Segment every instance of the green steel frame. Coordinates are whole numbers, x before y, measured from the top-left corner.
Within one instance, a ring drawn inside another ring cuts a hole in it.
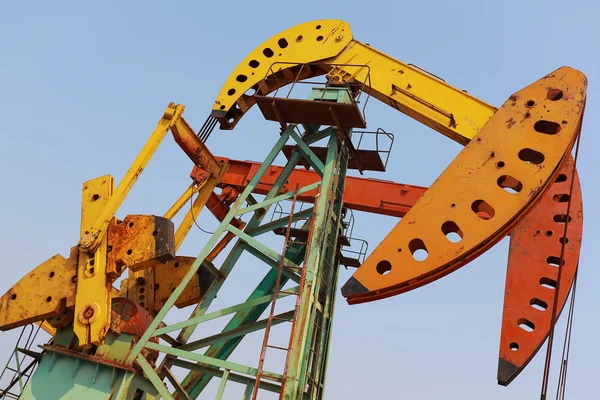
[[[339,266],[338,237],[343,230],[342,217],[342,200],[349,155],[348,143],[334,127],[304,126],[305,135],[298,135],[299,126],[292,124],[286,127],[256,174],[210,238],[184,277],[127,358],[128,363],[136,361],[164,399],[196,399],[215,376],[221,379],[216,398],[222,399],[228,380],[246,385],[243,399],[251,399],[255,386],[262,390],[279,393],[281,399],[322,399]],[[303,158],[322,177],[321,181],[297,190],[298,194],[317,189],[318,195],[314,207],[294,213],[291,219],[295,221],[305,220],[303,227],[307,231],[307,242],[288,242],[283,255],[262,243],[257,237],[276,228],[288,226],[288,217],[262,224],[270,207],[279,202],[291,199],[296,193],[279,194],[289,175]],[[246,335],[280,323],[291,322],[290,341],[284,371],[279,373],[239,364],[227,360]],[[220,275],[187,320],[159,327],[167,314],[220,238],[227,230],[238,237],[219,270]],[[272,267],[245,302],[208,313],[209,307],[245,250]],[[251,195],[254,188],[290,139],[297,145],[270,192],[259,203]],[[192,333],[201,323],[234,314],[221,333],[190,341]],[[294,309],[266,319],[259,319],[274,299],[297,295]],[[322,98],[336,102],[352,102],[351,95],[346,88],[314,89],[309,99]],[[165,357],[161,365],[154,369],[141,354],[144,348],[161,352]],[[327,139],[327,156],[324,164],[314,153],[308,145],[322,139]],[[179,331],[176,342],[171,339],[166,343],[176,343],[176,347],[152,342],[152,338],[168,338],[167,334]],[[174,366],[187,369],[189,373],[180,384],[169,369]],[[246,214],[252,215],[242,231],[231,224],[234,218]],[[288,281],[298,283],[291,289],[281,290]],[[164,382],[166,378],[175,389],[172,394]],[[207,347],[202,355],[195,351]]]

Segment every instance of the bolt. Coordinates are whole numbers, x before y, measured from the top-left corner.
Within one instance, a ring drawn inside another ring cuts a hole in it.
[[[83,316],[85,319],[89,319],[93,317],[95,312],[93,308],[90,306],[88,306],[84,311]]]
[[[341,34],[340,36],[338,36],[335,38],[335,42],[340,42],[343,38],[343,37]]]

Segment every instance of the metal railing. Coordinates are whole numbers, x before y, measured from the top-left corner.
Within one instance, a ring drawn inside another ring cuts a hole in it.
[[[394,141],[394,135],[379,127],[376,131],[363,131],[353,130],[352,133],[353,144],[355,138],[358,138],[358,143],[354,145],[356,150],[365,150],[364,146],[369,146],[370,138],[374,138],[374,142],[375,151],[380,154],[385,169],[389,160]],[[372,150],[374,149],[368,148],[366,150]],[[381,140],[385,138],[383,143]]]
[[[371,83],[371,73],[369,65],[351,64],[334,64],[314,62],[312,63],[295,63],[279,61],[271,64],[265,76],[257,88],[255,94],[262,95],[270,95],[273,97],[278,97],[280,89],[291,84],[284,98],[289,98],[297,84],[306,85],[318,85],[324,87],[323,93],[319,99],[314,99],[314,101],[322,101],[328,88],[333,87],[347,87],[352,95],[353,102],[357,104],[361,103],[362,94],[366,91],[366,98],[363,103],[361,112],[363,119],[367,120],[365,110],[370,97]],[[329,79],[325,79],[325,82],[310,79],[316,77],[310,74],[313,68],[319,68],[323,73],[316,75],[321,77],[329,71],[339,68],[343,70],[345,69],[340,67],[364,69],[367,71],[364,82],[348,81],[350,82],[333,82]],[[282,75],[289,75],[290,67],[298,72],[292,72],[293,78],[287,79]],[[309,72],[305,79],[303,73]],[[276,68],[281,65],[283,68]],[[270,89],[274,86],[274,90]]]
[[[38,335],[41,326],[39,325],[35,328],[33,324],[29,324],[24,326],[18,338],[17,343],[10,356],[0,376],[0,383],[8,371],[12,372],[13,374],[5,388],[0,390],[0,399],[18,399],[24,388],[28,382],[39,359],[33,356],[30,349]],[[10,391],[17,383],[19,388],[18,394]],[[21,344],[24,337],[27,337],[23,347]],[[28,329],[29,331],[28,335],[23,336]],[[20,353],[23,356],[20,358]]]

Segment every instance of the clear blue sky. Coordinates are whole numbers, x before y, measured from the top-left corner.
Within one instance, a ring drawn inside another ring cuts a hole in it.
[[[4,292],[30,270],[56,253],[65,254],[78,241],[81,182],[109,172],[119,181],[157,122],[166,105],[172,101],[187,105],[185,116],[197,129],[202,125],[224,80],[243,57],[267,38],[295,24],[315,19],[336,18],[348,21],[356,38],[401,60],[417,64],[443,77],[447,82],[497,106],[514,92],[564,64],[582,70],[589,79],[587,111],[578,166],[584,194],[585,227],[568,387],[569,399],[600,399],[597,377],[600,343],[597,339],[600,271],[594,256],[600,233],[600,191],[594,186],[597,181],[600,79],[598,3],[591,0],[474,1],[305,1],[295,2],[255,1],[203,2],[31,2],[4,2],[0,9],[0,113],[1,117],[0,166],[2,185],[0,200],[0,251],[2,255],[0,293]],[[338,298],[328,373],[327,399],[534,399],[539,396],[543,354],[508,388],[498,386],[495,380],[507,251],[506,240],[461,270],[418,291],[371,304],[350,306]],[[396,143],[388,172],[369,176],[429,186],[462,147],[393,110],[371,102],[367,117],[371,128],[382,127],[396,134]],[[168,139],[119,213],[162,213],[189,181],[190,160]],[[216,131],[207,143],[216,155],[261,161],[277,137],[277,125],[265,122],[255,108],[233,132]],[[359,215],[356,230],[374,248],[396,222],[390,218]],[[195,256],[208,236],[194,231],[181,253]],[[6,359],[16,332],[0,333],[0,360]],[[252,289],[241,280],[230,290],[232,303]],[[217,225],[213,218],[203,214],[201,222],[209,230]],[[258,348],[247,348],[246,359],[258,360]],[[341,283],[350,277],[350,271],[342,271]],[[557,343],[561,343],[563,327],[561,323]],[[559,370],[554,363],[553,379]]]

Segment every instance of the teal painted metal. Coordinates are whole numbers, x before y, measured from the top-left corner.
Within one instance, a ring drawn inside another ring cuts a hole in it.
[[[285,130],[252,179],[208,241],[186,274],[128,357],[129,364],[137,357],[145,373],[162,394],[166,388],[153,368],[139,359],[142,349],[156,350],[168,355],[161,366],[167,368],[172,365],[189,369],[189,373],[180,385],[171,375],[167,377],[177,390],[170,397],[196,399],[214,376],[223,378],[216,397],[223,396],[226,381],[239,382],[250,388],[257,373],[256,368],[226,360],[247,334],[265,328],[266,320],[258,321],[261,315],[272,301],[277,281],[280,290],[288,281],[300,278],[291,270],[298,270],[307,256],[303,267],[304,287],[300,286],[296,310],[281,314],[281,319],[295,319],[290,338],[290,349],[284,374],[262,371],[262,377],[273,382],[261,381],[257,383],[261,389],[283,393],[286,399],[321,398],[325,367],[319,364],[326,362],[330,328],[336,288],[338,264],[336,260],[337,238],[341,228],[341,210],[348,151],[346,142],[339,139],[337,129],[328,127],[320,131],[318,126],[306,125],[307,134],[302,137],[296,133],[297,125],[290,125]],[[308,230],[308,245],[296,243],[290,245],[282,254],[271,249],[260,241],[256,237],[276,228],[285,226],[289,217],[261,224],[271,205],[292,198],[292,193],[279,194],[289,176],[302,158],[322,176],[322,181],[300,189],[301,193],[317,190],[319,194],[315,207],[294,214],[295,221],[311,217],[312,223],[306,222],[303,229]],[[222,278],[215,283],[188,319],[159,328],[160,324],[187,284],[225,231],[231,232],[238,238],[219,269]],[[282,259],[287,268],[278,281],[277,270],[271,269],[244,303],[207,313],[209,307],[244,251],[248,251],[274,269]],[[272,188],[262,201],[256,201],[250,194],[291,137],[297,146]],[[231,318],[221,333],[189,342],[190,337],[199,324],[232,314]],[[314,91],[310,97],[323,97],[333,101],[351,102],[351,96],[347,89],[329,88],[322,92]],[[148,339],[179,330],[177,348],[155,343]],[[309,144],[329,137],[326,163],[316,157]],[[233,218],[248,214],[252,216],[242,231],[231,224]],[[319,390],[303,393],[307,378],[318,385]],[[278,298],[293,294],[296,288],[280,293]],[[193,351],[208,346],[203,355]],[[320,294],[326,298],[321,304],[316,300]],[[310,357],[311,347],[316,350],[315,357]]]
[[[151,336],[158,336],[178,330],[186,327],[191,326],[230,314],[261,304],[271,302],[273,298],[272,294],[255,299],[251,300],[207,314],[196,317],[158,329]],[[291,294],[283,293],[279,297],[286,297]],[[293,288],[288,291],[291,292],[296,292],[298,288]]]
[[[234,329],[224,331],[218,334],[195,341],[179,347],[181,350],[190,351],[194,351],[204,347],[206,347],[216,343],[220,343],[237,337],[244,336],[248,334],[265,328],[268,320],[264,319],[259,321],[253,322]],[[273,321],[273,325],[284,323],[286,319],[291,319],[294,315],[293,310],[276,315],[277,319]]]
[[[257,184],[283,147],[289,135],[289,131],[281,133],[282,135],[266,158],[256,175],[251,181],[246,189],[235,204],[243,204],[245,195],[249,204],[256,204],[256,202],[250,193]],[[287,178],[291,173],[300,159],[301,154],[294,154],[290,159],[273,185],[273,187],[265,197],[265,201],[277,195],[285,183]],[[220,271],[224,278],[227,277],[243,253],[242,242],[238,240],[221,267]],[[219,281],[214,284],[202,301],[192,314],[192,316],[200,315],[206,311],[216,296],[224,281]],[[245,230],[250,230],[258,227],[266,214],[267,210],[262,209],[255,213],[246,226]],[[179,342],[185,344],[189,339],[194,329],[193,325],[183,330],[177,338]],[[232,207],[230,212],[235,214],[236,210]]]
[[[289,193],[283,194],[267,200],[257,203],[245,208],[238,211],[236,217],[259,209],[266,209],[266,207],[278,202],[291,199],[295,193],[291,192]],[[298,194],[302,194],[314,190],[320,186],[320,182],[316,182],[305,187],[299,189]]]
[[[140,339],[136,346],[132,351],[127,360],[128,363],[132,364],[134,360],[148,342],[153,333],[158,327],[190,281],[195,275],[197,271],[230,223],[241,206],[248,196],[253,190],[274,160],[283,146],[287,141],[289,137],[289,133],[284,132],[251,181],[242,194],[231,207],[230,211],[217,228],[194,262],[190,267],[187,273],[163,306],[148,329]],[[220,285],[214,284],[210,291],[205,297],[205,301],[210,303],[215,297]],[[186,342],[194,329],[189,329],[186,331],[182,332],[183,336],[177,339],[181,342]],[[226,277],[233,265],[220,269],[221,274]],[[207,308],[197,308],[192,315],[193,318]]]
[[[288,217],[284,217],[270,222],[262,225],[260,227],[244,232],[248,235],[254,237],[261,235],[265,233],[270,232],[277,228],[280,228],[288,224]],[[301,211],[294,213],[293,217],[294,221],[305,219],[311,217],[314,209],[314,206]]]
[[[224,328],[223,332],[229,332],[257,321],[268,306],[267,302],[237,313]],[[191,389],[187,392],[191,397],[196,398],[204,389],[214,375],[210,374],[200,374],[193,370],[183,381],[183,385]],[[229,357],[241,342],[243,337],[238,338],[212,345],[204,354],[223,359]],[[269,294],[273,295],[277,274],[277,270],[271,270],[257,286],[255,290],[250,294],[247,301]],[[300,263],[304,257],[306,246],[298,245],[293,245],[286,253],[286,258],[290,259],[296,263]],[[282,288],[287,283],[288,279],[283,276],[280,284]],[[255,380],[251,380],[252,388]],[[281,388],[279,386],[276,391],[279,392]],[[266,390],[272,389],[267,386]],[[261,388],[264,388],[261,383]]]
[[[146,347],[151,349],[158,350],[164,353],[198,362],[202,364],[213,365],[220,368],[227,369],[241,373],[256,376],[258,371],[255,367],[250,367],[237,363],[214,358],[192,352],[182,350],[158,344],[152,342],[148,342]],[[262,375],[273,381],[282,381],[283,377],[282,375],[272,372],[265,371]]]
[[[230,369],[225,369],[225,370],[221,378],[221,382],[218,391],[217,390],[216,400],[221,400],[223,396],[226,384],[230,373]]]
[[[203,374],[211,375],[211,377],[222,378],[224,372],[220,370],[210,368],[178,359],[172,359],[171,362],[174,365]],[[246,376],[233,373],[230,372],[228,380],[234,382],[240,383],[253,388],[254,384],[254,379]],[[261,382],[261,389],[276,393],[280,392],[282,386],[271,383],[264,381],[266,382]]]
[[[17,399],[22,392],[24,387],[28,382],[37,364],[37,358],[31,358],[34,353],[30,350],[40,330],[40,326],[28,325],[23,326],[16,344],[0,376],[0,383],[5,376],[9,378],[8,386],[0,390],[0,399],[4,398]],[[18,383],[18,393],[15,387]],[[22,353],[23,358],[20,358],[20,353]],[[26,364],[24,367],[22,364]]]
[[[159,399],[158,393],[153,385],[142,376],[117,368],[95,362],[58,353],[47,352],[43,357],[33,376],[21,394],[20,400],[76,399],[97,400],[120,399],[131,400],[136,392],[142,392],[145,400]]]
[[[347,149],[344,142],[338,141],[336,134],[332,133],[329,139],[327,158],[320,193],[315,205],[313,226],[321,228],[311,230],[307,260],[304,266],[306,273],[306,280],[303,285],[296,315],[297,324],[290,340],[291,351],[286,362],[288,369],[282,391],[285,399],[296,399],[301,397],[308,384],[311,398],[320,398],[325,378],[317,372],[319,359],[326,350],[322,346],[327,343],[314,338],[321,337],[325,321],[331,316],[319,311],[319,297],[322,292],[326,300],[320,307],[324,312],[335,293],[334,284],[332,278],[339,265],[336,261],[337,240],[341,215],[342,196],[347,165]],[[340,158],[338,151],[342,154]]]
[[[320,159],[319,159],[305,142],[293,131],[290,133],[290,137],[296,142],[298,150],[302,153],[304,157],[310,165],[320,177],[323,177],[324,166]]]
[[[166,386],[151,366],[141,354],[137,358],[137,362],[143,370],[145,375],[149,379],[160,394],[164,400],[174,400]]]
[[[244,249],[253,255],[257,258],[276,270],[279,265],[278,261],[267,255],[263,253],[255,247],[249,245],[245,245]],[[283,275],[297,283],[301,282],[300,281],[300,276],[294,272],[289,269],[289,267],[296,269],[301,268],[288,260],[286,259],[286,266],[283,271]]]

